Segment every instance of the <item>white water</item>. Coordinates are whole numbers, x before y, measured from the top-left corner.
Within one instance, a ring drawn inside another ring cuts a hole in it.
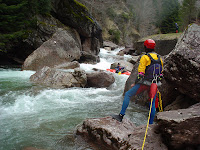
[[[114,74],[115,82],[110,88],[80,88],[58,89],[53,89],[36,85],[32,85],[29,81],[30,76],[36,72],[32,71],[19,71],[19,69],[0,69],[0,150],[20,150],[26,147],[34,147],[42,149],[61,150],[88,149],[94,149],[88,145],[77,145],[74,139],[73,133],[75,130],[77,125],[82,123],[83,120],[87,118],[97,118],[106,116],[112,114],[118,114],[121,108],[123,97],[123,92],[125,83],[129,76]],[[100,56],[100,63],[95,65],[87,64],[81,64],[81,68],[88,72],[92,71],[92,68],[96,68],[106,70],[117,59],[113,58],[120,49],[111,52],[101,49]],[[126,117],[138,125],[146,122],[148,110],[145,110],[131,102],[127,110]],[[125,59],[129,57],[131,56],[125,56]]]

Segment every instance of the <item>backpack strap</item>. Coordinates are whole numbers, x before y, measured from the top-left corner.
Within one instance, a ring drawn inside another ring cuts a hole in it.
[[[153,64],[157,63],[161,64],[161,63],[160,54],[159,56],[156,52],[155,54],[157,55],[158,59],[157,60],[153,59],[151,55],[150,54],[150,53],[145,54],[150,58],[151,62],[151,64]]]
[[[153,59],[151,55],[149,53],[145,54],[150,58],[151,62],[150,65],[147,66],[145,72],[145,79],[149,80],[150,79],[154,79],[154,75],[157,74],[161,74],[159,73],[163,70],[162,69],[161,59],[159,55],[155,53],[157,55],[158,59],[157,60]],[[160,65],[159,67],[159,71],[158,71],[156,66],[159,65]],[[161,65],[161,69],[160,68]]]

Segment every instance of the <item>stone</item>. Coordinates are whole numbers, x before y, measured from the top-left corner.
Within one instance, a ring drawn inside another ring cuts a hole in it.
[[[179,92],[192,98],[198,102],[200,101],[200,49],[200,26],[196,24],[193,24],[188,26],[188,27],[179,39],[175,48],[165,59],[164,66],[164,76],[168,83],[173,84]]]
[[[62,64],[56,65],[52,68],[61,69],[73,69],[81,67],[80,66],[80,64],[76,61],[72,61],[74,62],[67,62]]]
[[[111,74],[113,73],[107,73],[103,71],[96,71],[98,72],[87,73],[87,86],[90,87],[95,87],[99,88],[108,87],[115,82],[115,79],[113,75]]]
[[[173,149],[178,150],[185,149],[196,150],[199,148],[200,144],[200,128],[199,130],[200,124],[200,103],[194,105],[187,109],[182,109],[169,111],[163,112],[159,112],[156,117],[158,124],[158,129],[162,136],[163,142],[167,145],[169,149]]]
[[[105,50],[110,51],[111,51],[111,47],[104,47]]]
[[[78,69],[74,69],[74,72],[67,72],[56,69],[54,69],[46,66],[39,70],[34,74],[30,77],[30,81],[37,84],[48,86],[55,88],[62,88],[79,87],[85,87],[85,86],[87,83],[87,77],[85,71]]]
[[[97,145],[106,145],[107,148],[118,150],[135,149],[140,149],[142,148],[145,131],[146,127],[144,125],[142,126],[137,127],[131,122],[125,118],[124,118],[122,122],[118,122],[118,121],[109,116],[102,118],[92,118],[84,120],[83,123],[78,126],[76,131],[76,135],[80,135],[86,138],[92,139],[94,143],[95,142],[99,144]],[[155,131],[155,126],[150,124],[149,129],[147,135],[146,141],[144,147],[144,149],[153,150],[167,150],[167,147],[161,142],[160,137]]]
[[[81,56],[79,62],[82,63],[86,63],[95,64],[99,62],[100,62],[100,60],[99,56],[93,54],[89,52],[81,51]]]
[[[41,69],[45,66],[53,67],[53,66],[65,63],[66,62],[70,62],[75,60],[79,60],[81,55],[80,50],[81,52],[81,42],[77,32],[75,30],[71,31],[69,30],[65,30],[60,28],[53,36],[52,38],[45,42],[36,50],[30,55],[26,59],[22,67],[22,70],[33,70],[35,71]]]
[[[111,50],[113,50],[117,48],[119,48],[119,46],[114,43],[110,41],[103,41],[103,47],[111,47]]]

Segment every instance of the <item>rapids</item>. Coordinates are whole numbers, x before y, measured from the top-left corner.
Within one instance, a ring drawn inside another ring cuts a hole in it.
[[[22,150],[27,147],[34,147],[39,149],[54,150],[73,150],[77,149],[81,150],[86,149],[90,150],[94,149],[91,145],[83,144],[77,144],[74,134],[77,125],[81,124],[84,119],[89,118],[93,118],[104,117],[111,114],[118,114],[121,108],[123,99],[122,93],[123,94],[125,83],[129,76],[114,74],[115,82],[110,88],[80,88],[58,89],[54,89],[33,84],[29,82],[29,77],[36,72],[32,71],[20,71],[20,69],[6,69],[0,68],[0,150]],[[105,70],[110,67],[110,64],[116,61],[115,55],[120,49],[111,52],[101,49],[99,54],[100,58],[100,62],[95,65],[87,64],[81,64],[80,67],[88,72],[93,70],[91,68],[96,68]],[[127,109],[126,117],[135,123],[136,125],[145,124],[147,119],[148,110],[132,102]],[[130,56],[126,55],[124,59],[128,59]]]

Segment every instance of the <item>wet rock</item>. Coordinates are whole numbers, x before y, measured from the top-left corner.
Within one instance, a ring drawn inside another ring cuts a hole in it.
[[[127,60],[129,62],[133,64],[134,66],[138,60],[138,58],[141,56],[132,56],[131,58]]]
[[[90,87],[98,87],[96,88],[108,87],[115,82],[115,79],[113,75],[111,74],[113,73],[107,73],[103,71],[99,71],[97,72],[88,73],[87,76],[87,86]]]
[[[68,62],[54,66],[53,68],[60,69],[72,69],[80,67],[80,64],[76,61],[72,61],[74,62]]]
[[[181,94],[176,97],[176,98],[171,104],[167,105],[164,109],[165,111],[172,110],[183,109],[187,108],[196,103],[196,101],[195,101],[186,95]]]
[[[27,58],[26,59],[23,65],[22,69],[25,70],[36,70],[34,71],[41,69],[45,66],[53,67],[53,66],[80,59],[81,53],[80,54],[81,48],[81,42],[79,37],[76,31],[74,30],[67,30],[69,31],[60,28],[53,36],[51,39],[45,42]]]
[[[103,47],[110,47],[112,51],[113,50],[117,48],[119,48],[119,46],[114,43],[110,41],[103,41]]]
[[[111,51],[111,47],[104,47],[105,50],[110,51]]]
[[[124,56],[124,52],[122,50],[118,52],[117,55],[122,56]]]
[[[88,52],[86,52],[82,51],[81,54],[81,56],[79,62],[82,63],[86,63],[95,64],[99,62],[100,62],[100,60],[99,56],[97,56]]]
[[[167,145],[169,149],[180,150],[185,149],[196,150],[199,148],[200,144],[200,128],[199,130],[200,124],[200,103],[194,105],[187,109],[182,109],[170,111],[162,112],[157,113],[157,117],[159,128],[158,126],[159,131],[162,135],[163,142]]]
[[[85,71],[78,69],[74,69],[74,72],[66,72],[56,69],[54,69],[46,66],[39,70],[34,74],[30,77],[30,81],[34,83],[39,84],[56,88],[62,88],[79,87],[85,87],[85,86],[87,82],[87,77]]]
[[[164,71],[164,76],[167,82],[176,87],[177,91],[194,99],[197,101],[200,101],[200,49],[200,26],[196,24],[191,24],[185,31],[180,38],[174,50],[167,56],[165,60]]]
[[[129,55],[137,56],[135,55],[137,55],[136,52],[135,48],[133,47],[133,43],[132,45],[126,45],[124,50],[123,48],[123,50],[124,54]]]
[[[121,150],[132,149],[141,149],[142,147],[144,137],[145,133],[145,126],[136,127],[133,123],[126,119],[123,119],[122,123],[115,120],[108,116],[108,117],[101,118],[87,119],[80,125],[77,128],[76,134],[91,139],[99,145],[103,144],[104,145],[111,149]],[[167,150],[166,146],[161,142],[159,134],[155,134],[155,128],[152,124],[149,128],[146,141],[145,144],[144,149],[153,150]]]

